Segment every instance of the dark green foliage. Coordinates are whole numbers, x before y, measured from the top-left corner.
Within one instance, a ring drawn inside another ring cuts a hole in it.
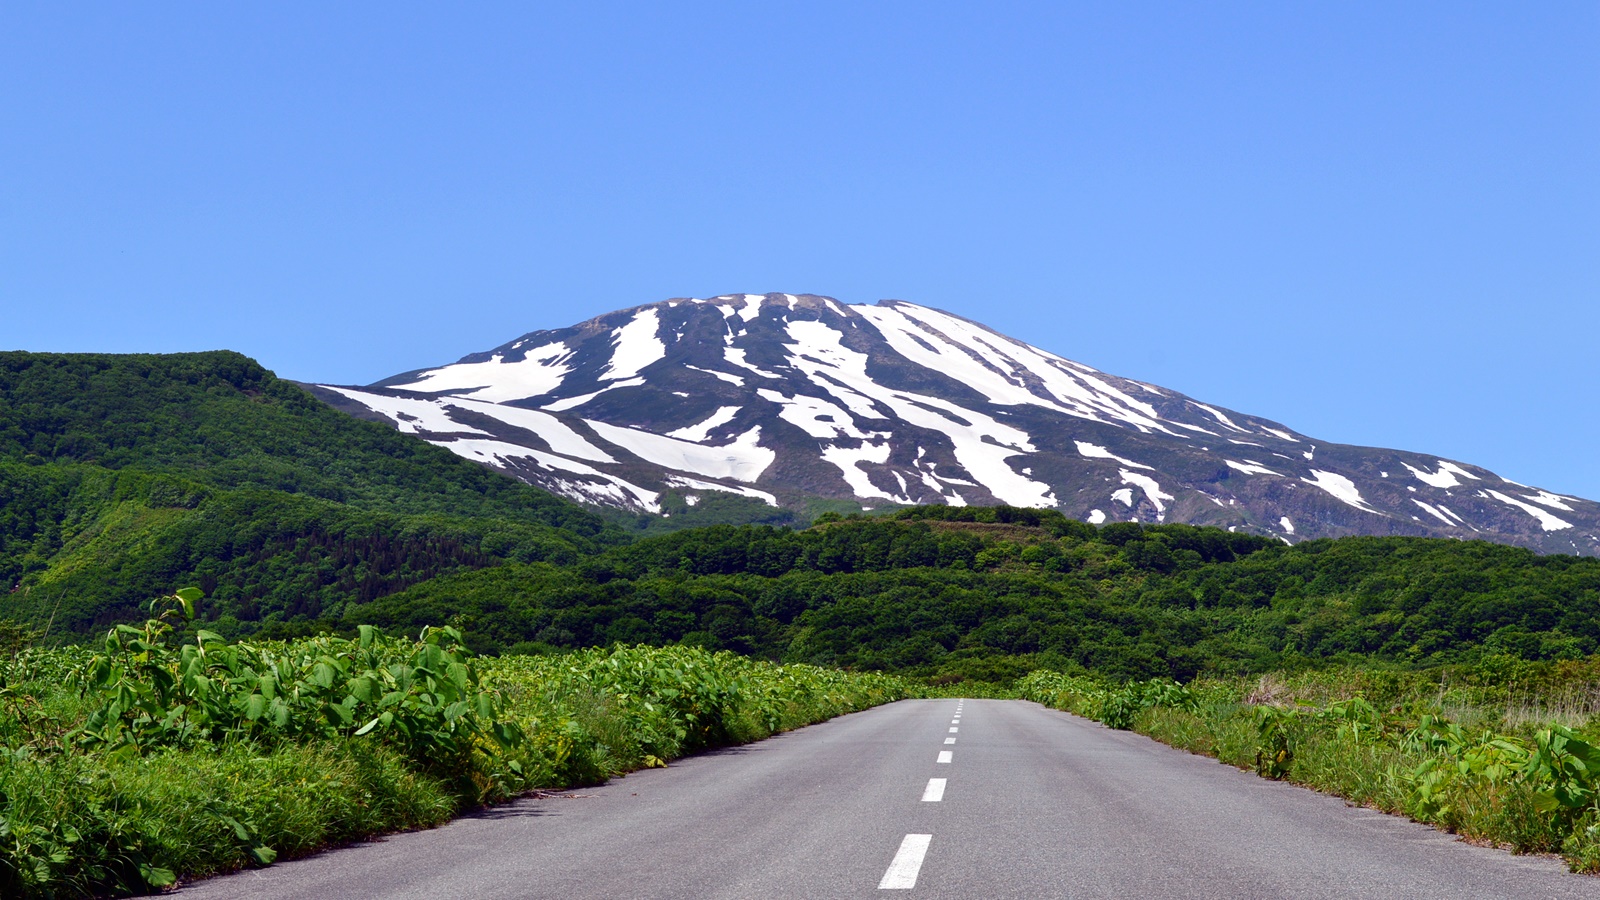
[[[354,506],[399,513],[504,516],[596,536],[604,528],[597,517],[545,492],[533,490],[379,424],[358,421],[332,409],[238,353],[221,351],[190,354],[128,355],[0,353],[0,458],[32,464],[74,462],[107,469],[181,473],[183,481],[145,487],[145,498],[155,507],[202,499],[193,493],[196,485],[227,489],[252,488],[308,495]]]
[[[722,526],[672,534],[613,549],[575,566],[513,565],[440,578],[350,610],[346,621],[414,628],[462,615],[479,650],[600,645],[615,642],[682,642],[787,660],[911,672],[936,678],[1015,677],[1031,667],[1081,668],[1120,678],[1191,678],[1202,673],[1256,672],[1358,656],[1426,665],[1496,653],[1535,659],[1582,657],[1600,648],[1600,560],[1542,556],[1500,545],[1411,538],[1352,538],[1286,547],[1277,541],[1182,525],[1094,527],[1035,510],[929,508],[876,517],[837,518],[807,530]],[[1026,660],[1010,667],[987,661]]]
[[[417,642],[390,638],[368,625],[354,641],[325,635],[297,643],[262,642],[231,644],[213,632],[199,630],[192,642],[179,644],[166,615],[140,626],[118,625],[106,638],[103,651],[88,660],[75,676],[95,705],[72,736],[86,750],[141,756],[158,750],[253,741],[263,744],[333,740],[370,735],[406,756],[420,770],[445,779],[481,770],[473,754],[520,744],[521,730],[503,719],[501,696],[480,686],[477,670],[454,628],[425,629]],[[186,623],[201,592],[190,587],[171,598],[182,603]]]
[[[155,894],[175,881],[271,863],[393,830],[437,825],[462,809],[534,788],[584,785],[716,744],[741,743],[905,696],[910,685],[893,676],[855,675],[803,666],[771,666],[730,654],[682,648],[612,648],[558,656],[475,659],[460,650],[450,629],[432,630],[414,642],[366,632],[353,641],[324,636],[306,641],[225,643],[204,631],[182,642],[161,620],[117,629],[99,654],[80,647],[23,650],[17,659],[0,659],[0,895],[9,899]],[[189,608],[199,593],[185,588],[173,598]]]
[[[622,535],[583,509],[376,423],[352,420],[234,352],[122,356],[0,353],[0,592],[9,592],[0,616],[63,636],[99,631],[114,622],[138,619],[138,605],[178,583],[198,584],[212,596],[205,614],[230,633],[248,633],[262,625],[293,635],[295,624],[337,619],[346,604],[361,603],[436,576],[511,560],[571,562]]]

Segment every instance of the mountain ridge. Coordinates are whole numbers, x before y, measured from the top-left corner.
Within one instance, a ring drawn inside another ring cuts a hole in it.
[[[1476,465],[1425,454],[1334,443],[1304,435],[1276,421],[1210,404],[1158,385],[1114,375],[1011,338],[970,319],[900,300],[850,305],[823,295],[770,293],[670,299],[607,313],[566,328],[539,330],[444,366],[414,369],[365,386],[311,385],[308,389],[347,412],[385,420],[400,429],[520,479],[592,505],[656,514],[719,490],[774,507],[794,507],[810,500],[853,501],[867,508],[937,503],[1053,508],[1085,521],[1183,522],[1296,540],[1357,534],[1439,536],[1500,541],[1549,552],[1600,555],[1600,504],[1518,484]]]

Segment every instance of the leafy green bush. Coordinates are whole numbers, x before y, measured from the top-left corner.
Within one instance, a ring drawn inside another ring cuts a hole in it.
[[[712,746],[756,740],[806,724],[909,696],[913,687],[899,677],[873,674],[852,674],[806,665],[773,666],[727,652],[710,652],[695,648],[634,646],[590,650],[560,655],[485,659],[485,682],[505,695],[513,722],[528,739],[514,754],[527,774],[527,786],[594,782],[638,767],[659,765],[690,752]]]
[[[490,737],[500,749],[514,747],[521,733],[500,718],[500,697],[479,687],[477,674],[454,629],[428,629],[417,642],[394,640],[367,626],[355,642],[326,636],[293,643],[269,642],[231,646],[215,634],[200,630],[193,644],[167,644],[169,625],[154,619],[142,628],[118,626],[107,638],[105,651],[89,659],[82,677],[86,692],[101,702],[73,734],[84,748],[139,756],[158,748],[250,741],[265,743],[372,736],[409,758],[418,768],[442,777],[479,781],[483,797],[501,793],[492,784],[493,765],[481,760]]]
[[[476,658],[466,651],[453,628],[430,629],[414,641],[363,628],[358,637],[228,643],[215,634],[186,631],[179,617],[114,629],[102,648],[26,649],[0,660],[0,897],[43,897],[141,893],[159,889],[179,876],[198,877],[296,855],[390,830],[438,824],[464,808],[531,789],[591,783],[705,747],[748,740],[908,695],[911,686],[894,676],[850,674],[807,666],[777,666],[701,649],[628,647],[538,657]],[[186,590],[173,598],[180,606],[196,597]]]

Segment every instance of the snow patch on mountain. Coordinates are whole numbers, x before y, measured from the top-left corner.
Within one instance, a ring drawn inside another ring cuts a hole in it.
[[[394,389],[429,393],[452,392],[464,398],[493,402],[522,399],[546,394],[559,388],[572,369],[567,363],[573,351],[563,342],[557,341],[527,351],[522,359],[507,362],[504,354],[496,354],[486,361],[471,363],[460,363],[422,372],[411,382],[390,386]]]
[[[1359,490],[1351,479],[1343,475],[1326,471],[1313,469],[1311,479],[1301,478],[1300,481],[1318,488],[1344,503],[1365,512],[1381,514],[1364,500]]]
[[[1158,521],[1164,520],[1166,507],[1162,500],[1175,500],[1175,496],[1163,492],[1156,480],[1148,476],[1121,469],[1119,473],[1124,484],[1132,484],[1141,488],[1158,513]]]
[[[823,448],[820,455],[822,459],[837,467],[847,483],[858,497],[880,498],[907,505],[914,503],[910,499],[892,494],[878,487],[872,483],[866,471],[860,468],[860,462],[884,464],[888,459],[891,449],[887,443],[879,444],[863,444],[857,447],[848,447],[840,445],[830,445]]]
[[[740,485],[728,485],[704,481],[684,476],[671,475],[664,480],[672,486],[708,491],[720,491],[758,499],[773,507],[780,506],[774,494]],[[685,497],[685,502],[693,506],[698,498]]]
[[[1545,491],[1539,491],[1538,495],[1523,495],[1527,500],[1567,512],[1578,512],[1575,508],[1569,505],[1569,502],[1579,502],[1576,498],[1566,497]]]
[[[544,412],[509,405],[469,400],[453,400],[448,404],[486,416],[513,427],[532,432],[541,438],[557,453],[597,462],[611,463],[616,461],[604,451],[556,417]]]
[[[1424,503],[1413,496],[1410,503],[1415,503],[1427,512],[1430,516],[1434,517],[1452,528],[1458,527],[1459,522],[1455,522],[1450,516],[1445,516],[1445,511],[1429,503]]]
[[[1282,477],[1282,474],[1252,461],[1246,462],[1241,462],[1229,459],[1224,459],[1226,466],[1246,474],[1262,474]]]
[[[707,369],[692,365],[685,365],[686,369],[697,371],[710,375],[720,380],[742,387],[744,384],[744,378],[733,374]]]
[[[724,446],[708,446],[636,429],[616,426],[595,420],[583,419],[603,439],[627,450],[642,459],[671,470],[691,472],[713,478],[727,478],[747,482],[755,482],[776,457],[775,451],[759,446],[760,427],[756,426]]]
[[[1225,414],[1215,408],[1191,399],[1188,402],[1208,413],[1219,421],[1223,426],[1238,432],[1247,432],[1248,430],[1237,425]]]
[[[599,380],[620,380],[636,377],[647,366],[665,357],[667,348],[659,336],[660,324],[658,311],[652,308],[647,308],[640,311],[628,324],[613,330],[614,352],[606,368],[599,376]]]
[[[1443,503],[1438,503],[1437,508],[1455,521],[1457,525],[1464,527],[1468,527],[1475,531],[1479,530],[1478,528],[1453,511]]]
[[[765,378],[781,380],[783,376],[760,368],[746,361],[747,350],[726,347],[723,352],[724,359],[731,364],[748,370]]]
[[[1455,527],[1457,523],[1453,521],[1440,510],[1429,504],[1418,499],[1412,498],[1412,502],[1434,517],[1443,522],[1446,526]]]
[[[858,314],[872,323],[894,350],[912,362],[950,377],[983,395],[991,402],[1001,406],[1031,404],[1096,421],[1123,421],[1143,431],[1170,431],[1158,420],[1153,408],[1104,382],[1061,365],[1035,349],[938,311],[901,303],[890,307],[861,307]],[[1056,400],[1041,396],[1028,387],[1029,377],[1038,381]]]
[[[738,406],[723,406],[703,421],[693,425],[667,432],[667,436],[696,443],[701,443],[709,440],[712,431],[732,421],[742,408]]]
[[[737,311],[739,316],[744,322],[749,322],[756,318],[760,315],[761,306],[765,295],[751,294],[746,294],[742,296],[745,305]]]
[[[1484,489],[1483,494],[1501,502],[1520,509],[1535,517],[1544,531],[1554,531],[1573,527],[1572,524],[1539,507],[1523,502],[1491,489]]]
[[[1133,468],[1152,470],[1151,466],[1146,465],[1122,458],[1111,453],[1107,448],[1081,441],[1075,441],[1075,445],[1080,455],[1087,458],[1109,459]]]
[[[780,418],[799,428],[814,438],[831,439],[841,437],[866,439],[874,435],[857,427],[854,419],[841,407],[827,400],[807,395],[786,396],[776,391],[761,388],[757,394],[763,399],[778,405]]]
[[[1459,479],[1463,477],[1472,480],[1479,480],[1478,476],[1474,475],[1457,465],[1443,460],[1438,460],[1439,471],[1431,473],[1424,469],[1420,469],[1407,463],[1401,463],[1420,481],[1433,487],[1444,489],[1459,486],[1464,483]]]
[[[640,386],[646,383],[644,378],[634,378],[623,381],[619,381],[593,392],[570,398],[566,398],[544,405],[543,409],[554,412],[560,412],[574,409],[587,403],[600,395],[610,391],[623,388]]]
[[[460,423],[450,417],[446,408],[434,400],[402,397],[373,393],[347,388],[329,388],[340,394],[388,417],[396,422],[399,431],[412,434],[427,433],[450,433],[484,435],[488,436],[489,432]]]
[[[848,395],[836,393],[839,385],[852,393],[887,406],[900,419],[913,425],[942,433],[952,442],[955,460],[1002,502],[1017,506],[1036,507],[1053,506],[1055,501],[1049,486],[1019,474],[1005,462],[1011,457],[1035,450],[1026,432],[1001,423],[989,416],[962,407],[938,397],[884,388],[867,375],[867,355],[844,347],[842,333],[818,321],[790,321],[785,328],[797,349],[791,365],[803,372],[815,385],[849,403]]]
[[[472,439],[459,439],[439,443],[447,449],[466,458],[502,467],[520,460],[531,460],[546,469],[586,476],[584,480],[560,479],[568,495],[588,498],[590,502],[637,507],[653,513],[660,511],[659,494],[592,467],[554,454],[500,441]]]

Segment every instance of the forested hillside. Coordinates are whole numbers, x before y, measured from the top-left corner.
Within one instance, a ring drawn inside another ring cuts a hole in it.
[[[139,615],[140,604],[183,583],[208,591],[208,614],[242,630],[314,619],[438,575],[510,560],[570,562],[622,537],[616,530],[574,504],[484,470],[443,450],[335,412],[240,354],[226,352],[161,355],[34,354],[0,352],[0,585],[7,591],[3,616],[41,628],[81,634]]]
[[[1531,659],[1574,658],[1600,648],[1600,560],[1546,555],[1496,544],[1420,538],[1347,538],[1298,544],[1189,526],[1089,525],[1036,509],[925,507],[876,518],[836,521],[800,531],[762,527],[715,527],[644,540],[572,566],[517,564],[438,578],[349,611],[347,621],[414,627],[461,616],[483,650],[532,649],[624,642],[684,642],[789,660],[957,677],[1004,678],[1041,666],[1131,678],[1262,671],[1358,656],[1429,665],[1493,652]]]

